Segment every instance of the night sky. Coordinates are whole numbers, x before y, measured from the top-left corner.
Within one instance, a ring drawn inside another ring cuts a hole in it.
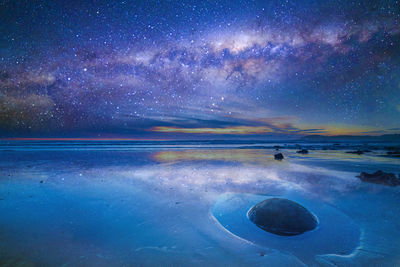
[[[263,138],[297,136],[312,134],[337,135],[341,134],[368,135],[400,133],[400,1],[310,1],[232,1],[166,1],[68,1],[2,0],[0,5],[0,137],[108,137],[154,139],[239,138]]]

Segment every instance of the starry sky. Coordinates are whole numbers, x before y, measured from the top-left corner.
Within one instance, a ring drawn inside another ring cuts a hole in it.
[[[1,0],[0,8],[0,137],[69,137],[166,139],[227,138],[285,138],[312,134],[333,135],[371,135],[400,133],[400,1],[301,0],[295,1],[272,0],[254,1],[237,0],[203,1],[179,0],[115,1]]]

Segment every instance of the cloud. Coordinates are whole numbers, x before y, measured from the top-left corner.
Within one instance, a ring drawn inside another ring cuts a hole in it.
[[[383,134],[387,132],[384,130],[371,130],[373,131],[368,131],[360,132],[360,134]]]
[[[230,135],[250,135],[271,133],[284,134],[308,134],[327,133],[326,129],[300,129],[295,127],[290,124],[284,124],[277,126],[245,126],[223,127],[218,127],[212,128],[208,127],[200,128],[184,128],[168,126],[157,126],[150,129],[150,131],[156,132],[173,133],[195,134]]]

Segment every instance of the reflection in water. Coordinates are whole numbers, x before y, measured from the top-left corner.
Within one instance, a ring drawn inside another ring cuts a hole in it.
[[[236,162],[259,163],[266,163],[272,161],[271,154],[264,150],[254,149],[233,149],[229,150],[213,149],[214,150],[206,149],[199,149],[197,150],[169,151],[161,151],[154,154],[154,159],[161,162],[174,161],[183,161],[181,160],[190,161],[206,160],[213,161],[231,161]]]

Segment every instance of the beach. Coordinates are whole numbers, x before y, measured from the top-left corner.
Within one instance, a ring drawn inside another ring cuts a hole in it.
[[[398,175],[400,171],[400,158],[386,156],[385,147],[394,144],[372,144],[377,148],[361,155],[346,152],[366,144],[296,143],[272,142],[174,142],[131,143],[105,142],[22,142],[2,141],[0,151],[0,265],[5,266],[248,266],[392,266],[400,264],[400,194],[399,187],[364,182],[355,176],[364,171],[371,173],[380,170]],[[296,201],[311,211],[319,220],[319,226],[312,231],[293,237],[277,236],[259,229],[248,220],[247,211],[258,202],[271,197],[280,197]],[[284,160],[274,160],[277,151],[284,155]],[[297,153],[299,147],[309,149],[307,154]]]

